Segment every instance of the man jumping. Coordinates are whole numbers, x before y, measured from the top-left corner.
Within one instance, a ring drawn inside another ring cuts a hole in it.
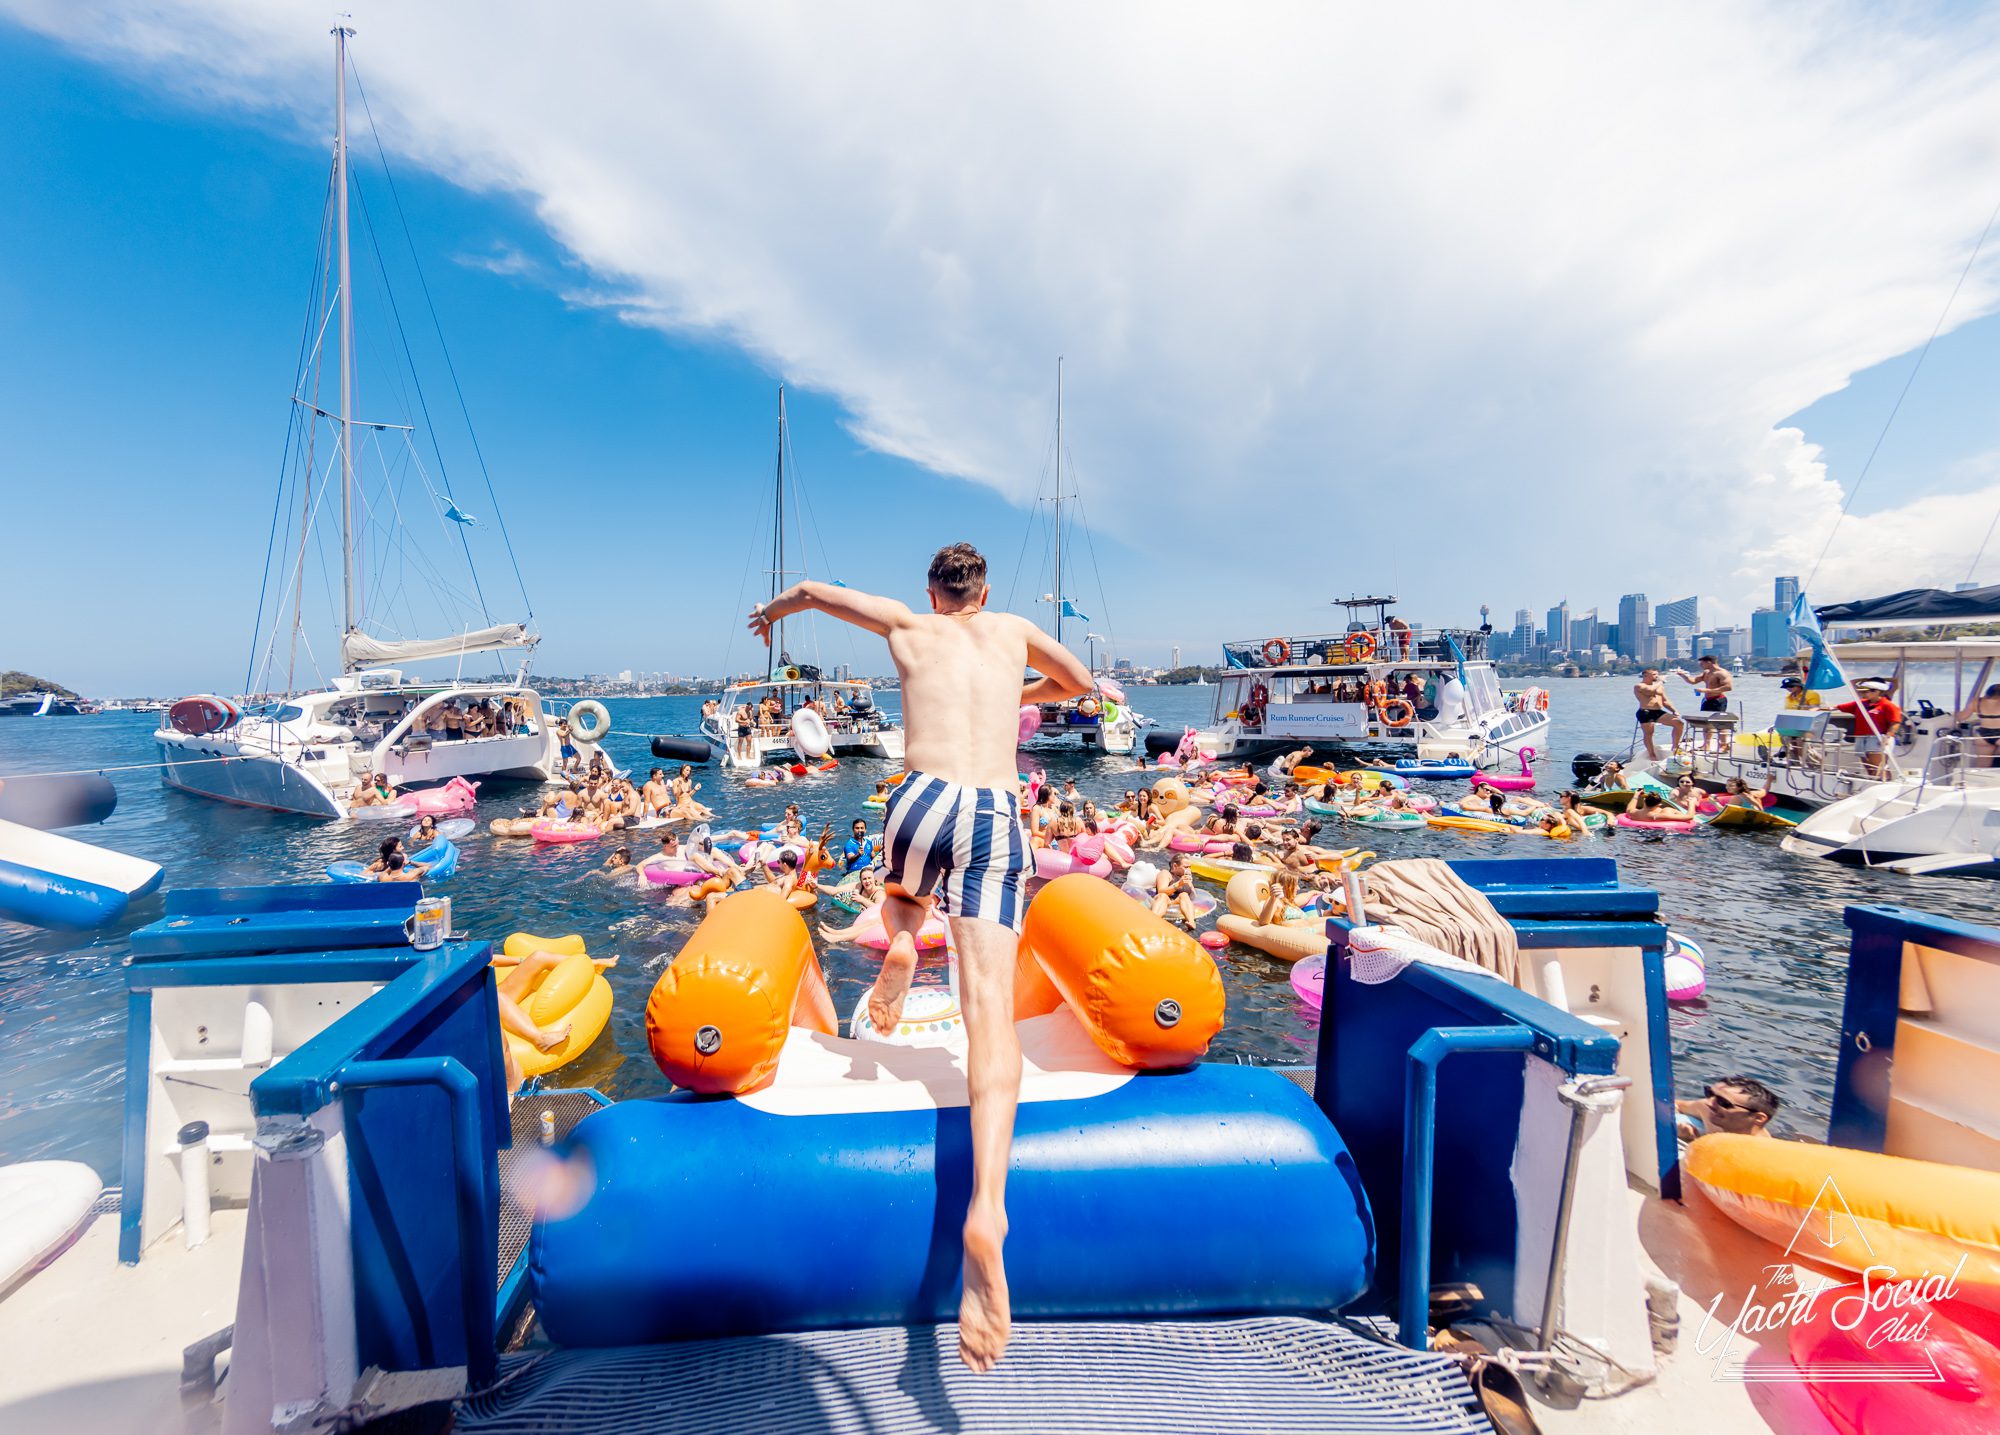
[[[919,614],[895,600],[811,580],[751,609],[749,629],[768,644],[773,623],[798,611],[817,610],[886,638],[901,681],[907,774],[885,806],[886,899],[881,913],[891,941],[867,1003],[876,1031],[895,1029],[917,960],[916,938],[941,883],[959,964],[959,996],[969,1040],[967,1067],[974,1182],[963,1233],[963,1294],[959,1312],[960,1358],[977,1373],[996,1365],[1010,1335],[1010,1308],[1002,1254],[1006,1229],[1004,1186],[1020,1080],[1021,1053],[1013,1022],[1013,985],[1024,906],[1020,886],[1033,865],[1019,810],[1016,756],[1019,708],[1084,694],[1091,688],[1091,675],[1065,648],[1021,617],[983,612],[989,593],[986,561],[970,544],[958,543],[939,550],[928,571],[929,613]],[[1030,665],[1045,676],[1023,687],[1021,673]]]

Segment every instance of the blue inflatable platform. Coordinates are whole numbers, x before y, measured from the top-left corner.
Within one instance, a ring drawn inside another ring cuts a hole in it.
[[[560,1345],[587,1347],[847,1326],[921,1324],[954,1319],[959,1297],[960,1240],[972,1172],[965,1108],[775,1116],[738,1099],[676,1095],[618,1103],[583,1120],[562,1150],[593,1167],[595,1192],[575,1216],[537,1223],[530,1243],[534,1300],[545,1332]],[[1015,1318],[1118,1318],[1277,1311],[1332,1312],[1369,1286],[1375,1246],[1372,1218],[1352,1159],[1331,1124],[1300,1087],[1270,1069],[1206,1063],[1177,1073],[1139,1074],[1103,1095],[1021,1104],[1007,1188],[1009,1279]]]

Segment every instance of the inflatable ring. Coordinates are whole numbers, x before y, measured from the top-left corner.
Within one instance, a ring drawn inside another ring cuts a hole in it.
[[[798,681],[802,678],[801,670],[796,666],[787,666],[782,673],[782,677],[787,681]]]
[[[1386,726],[1399,728],[1408,726],[1413,723],[1416,717],[1415,708],[1404,698],[1391,698],[1381,704],[1378,710],[1379,718]]]
[[[1078,712],[1087,717],[1097,715],[1100,710],[1100,706],[1096,698],[1085,696],[1078,704]]]
[[[1388,688],[1386,682],[1378,680],[1369,684],[1366,695],[1368,706],[1375,709],[1379,713],[1383,706],[1388,700]]]
[[[1284,638],[1273,637],[1262,646],[1261,652],[1268,666],[1276,667],[1283,666],[1289,661],[1291,650],[1289,643]]]
[[[1107,725],[1117,723],[1121,711],[1115,701],[1107,698],[1103,701],[1100,711],[1103,723]]]
[[[825,757],[830,748],[830,737],[824,721],[814,709],[800,706],[791,716],[789,726],[791,742],[800,755],[815,761]]]
[[[585,700],[570,706],[567,716],[575,741],[595,745],[609,732],[610,716],[603,704],[594,700]],[[589,727],[585,726],[583,719],[590,719]]]
[[[1365,631],[1358,631],[1348,635],[1343,646],[1343,650],[1349,663],[1360,663],[1367,662],[1375,656],[1377,651],[1377,644],[1372,634]]]

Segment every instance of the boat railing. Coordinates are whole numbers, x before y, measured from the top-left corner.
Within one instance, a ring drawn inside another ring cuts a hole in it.
[[[1377,1220],[1377,1297],[1396,1312],[1402,1343],[1425,1349],[1429,1292],[1442,1282],[1469,1282],[1486,1292],[1487,1305],[1525,1325],[1540,1315],[1511,1309],[1522,1265],[1539,1280],[1548,1258],[1519,1235],[1555,1219],[1552,1190],[1527,1191],[1516,1179],[1513,1163],[1542,1086],[1532,1067],[1547,1062],[1563,1084],[1623,1076],[1635,1084],[1620,1122],[1628,1171],[1671,1198],[1679,1194],[1670,1045],[1665,1025],[1664,942],[1655,892],[1622,884],[1608,859],[1528,859],[1453,863],[1462,880],[1486,894],[1515,929],[1522,962],[1554,967],[1573,958],[1607,988],[1622,988],[1643,1014],[1626,1021],[1632,1052],[1599,1021],[1590,1021],[1494,976],[1417,962],[1381,984],[1358,982],[1347,957],[1352,927],[1339,917],[1327,922],[1330,944],[1313,1094],[1351,1150]],[[1567,1123],[1569,1116],[1544,1105],[1535,1120]]]
[[[1278,634],[1267,638],[1224,642],[1224,672],[1231,668],[1352,665],[1359,663],[1453,663],[1459,658],[1476,660],[1486,658],[1488,635],[1478,630],[1376,627],[1336,633]]]

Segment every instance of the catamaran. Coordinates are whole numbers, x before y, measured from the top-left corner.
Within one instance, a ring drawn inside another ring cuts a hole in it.
[[[1073,741],[1085,747],[1120,755],[1132,753],[1138,729],[1146,721],[1129,707],[1123,688],[1109,677],[1096,676],[1094,693],[1040,705],[1041,726],[1030,741]],[[1090,621],[1064,589],[1064,507],[1078,498],[1073,488],[1066,492],[1064,476],[1062,361],[1059,357],[1057,368],[1054,477],[1055,491],[1052,501],[1052,543],[1053,589],[1040,599],[1050,606],[1049,631],[1059,645],[1064,641],[1063,621],[1068,618]]]
[[[1860,754],[1862,733],[1832,726],[1828,711],[1779,715],[1805,724],[1762,755],[1790,792],[1805,778],[1823,802],[1783,839],[1785,851],[1910,874],[1947,872],[2000,876],[2000,716],[1980,710],[2000,662],[2000,638],[1976,637],[1907,641],[1888,638],[1825,645],[1835,662],[1814,676],[1845,681],[1845,669],[1888,669],[1904,720],[1881,737],[1879,754]],[[2000,585],[1962,592],[1913,591],[1818,610],[1816,618],[1832,627],[1908,627],[1914,622],[1965,623],[2000,619]],[[1912,670],[1952,672],[1953,693],[1949,710],[1909,692]]]
[[[1796,815],[1828,807],[1877,788],[1887,778],[1899,780],[1934,769],[1941,779],[1980,770],[1966,760],[1979,756],[1961,740],[1958,712],[1988,685],[2000,641],[1990,638],[1908,640],[1841,636],[1843,632],[2000,620],[2000,586],[1963,592],[1915,590],[1812,609],[1803,595],[1794,606],[1791,628],[1801,635],[1816,635],[1822,622],[1833,634],[1825,641],[1835,668],[1807,686],[1824,700],[1812,706],[1779,711],[1766,732],[1739,732],[1733,714],[1724,717],[1716,741],[1702,742],[1701,725],[1715,720],[1690,714],[1692,737],[1681,751],[1655,761],[1640,761],[1636,738],[1624,764],[1628,772],[1646,770],[1668,781],[1687,773],[1705,790],[1722,791],[1733,778],[1770,793],[1774,805]],[[1850,671],[1879,675],[1904,711],[1902,720],[1883,736],[1882,751],[1872,767],[1859,739],[1870,736],[1851,716],[1828,705]],[[1916,676],[1951,672],[1954,694],[1949,708],[1911,691]],[[1580,754],[1574,767],[1580,782],[1590,779],[1602,758]]]
[[[724,765],[732,770],[757,770],[776,758],[797,760],[806,757],[793,733],[808,702],[824,733],[826,750],[836,757],[868,757],[902,762],[905,738],[900,721],[877,707],[872,684],[862,679],[828,677],[818,665],[794,661],[785,640],[786,623],[779,619],[772,634],[767,671],[763,678],[729,683],[718,705],[704,713],[699,730],[721,752]],[[778,393],[778,441],[769,596],[773,601],[792,578],[806,578],[802,545],[799,570],[789,570],[787,495],[789,438],[784,387]],[[788,486],[796,490],[795,474]]]
[[[351,795],[371,774],[382,773],[399,785],[486,778],[550,781],[563,761],[557,720],[526,680],[537,635],[524,623],[491,623],[464,530],[478,522],[453,500],[439,452],[436,488],[413,440],[414,426],[355,417],[354,300],[348,211],[352,181],[347,128],[347,30],[335,29],[335,131],[328,205],[333,250],[314,278],[313,314],[294,387],[287,474],[297,492],[296,547],[282,553],[276,513],[265,573],[278,566],[286,575],[275,612],[291,609],[282,700],[247,706],[203,694],[173,703],[155,735],[166,785],[229,803],[331,819],[347,816]],[[295,690],[314,522],[330,501],[338,507],[342,596],[338,674],[323,691]],[[465,556],[470,590],[458,588],[412,544],[401,510],[421,500],[434,507],[441,529]],[[395,614],[411,614],[411,590],[425,591],[482,614],[477,627],[462,618],[447,636],[396,638],[387,629]],[[358,470],[364,445],[383,460],[375,499],[388,513],[376,554],[379,601],[371,614],[359,566],[369,538],[356,506],[371,503]],[[337,316],[338,412],[317,405],[322,340]],[[274,619],[266,634],[260,610],[258,635],[266,639],[260,676],[255,655],[250,688],[271,691],[282,624]],[[467,659],[506,650],[522,654],[515,671],[486,680],[466,679]],[[586,761],[606,725],[600,708],[574,724],[570,742]],[[401,666],[430,661],[449,663],[451,676],[426,679]],[[314,462],[321,428],[331,431],[332,453],[324,472]],[[325,270],[335,268],[330,294]]]
[[[1216,690],[1211,723],[1194,734],[1203,755],[1222,761],[1298,746],[1365,747],[1413,754],[1420,759],[1462,759],[1484,769],[1546,747],[1550,721],[1546,688],[1503,693],[1494,664],[1486,658],[1485,632],[1471,629],[1419,630],[1392,616],[1396,596],[1338,599],[1350,616],[1344,631],[1225,643],[1224,672]],[[1146,738],[1149,754],[1173,752],[1184,735],[1157,731]]]

